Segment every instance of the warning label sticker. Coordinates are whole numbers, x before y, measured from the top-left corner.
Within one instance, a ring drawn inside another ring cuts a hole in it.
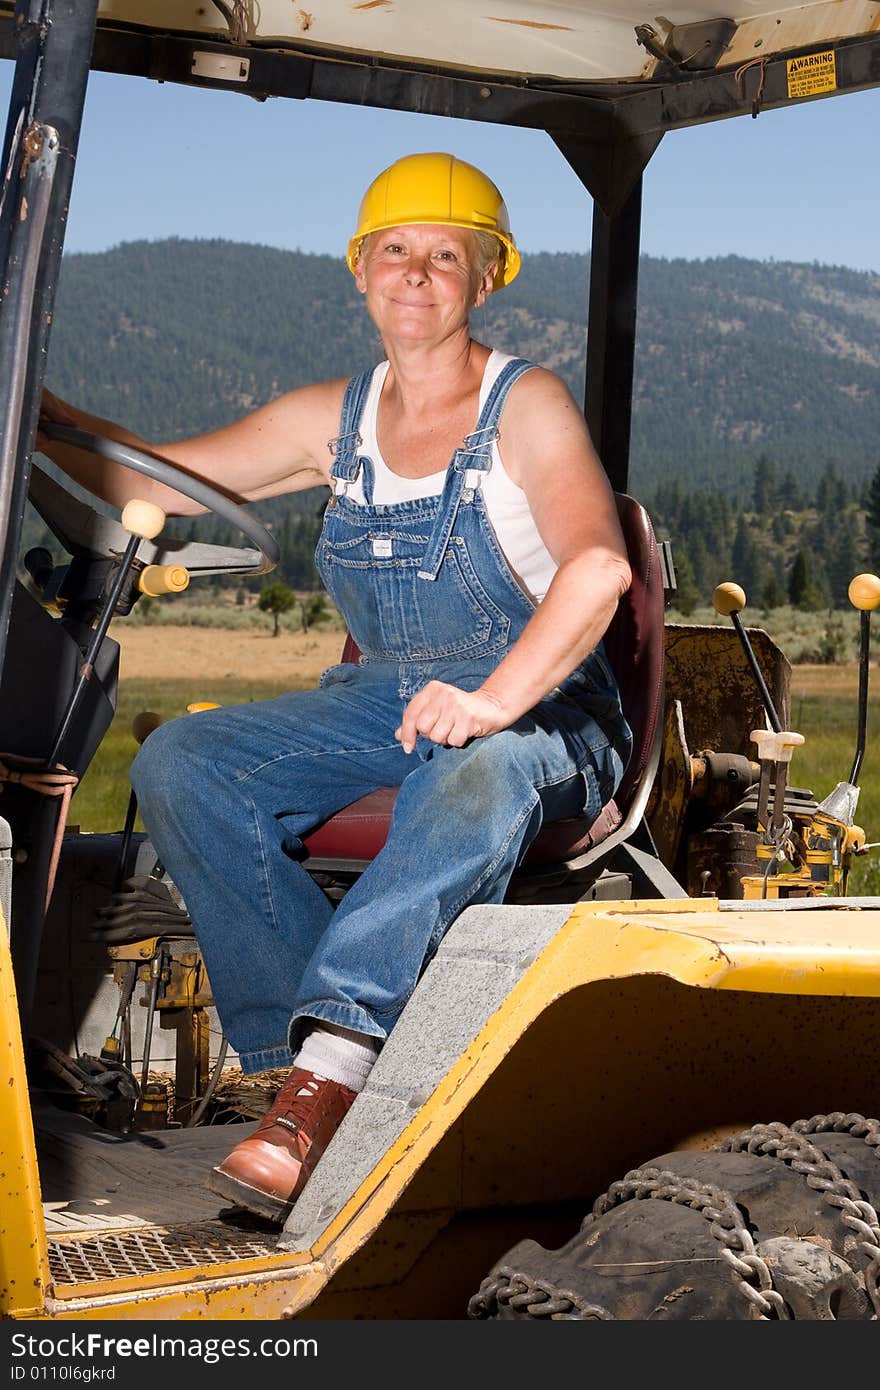
[[[787,60],[786,66],[788,94],[789,98],[799,98],[833,91],[837,88],[835,54],[833,49]]]

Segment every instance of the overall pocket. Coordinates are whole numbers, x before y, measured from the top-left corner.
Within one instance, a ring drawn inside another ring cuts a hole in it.
[[[428,580],[418,577],[429,536],[379,527],[339,537],[327,532],[320,541],[316,557],[320,575],[362,652],[373,659],[400,661],[481,655],[505,644],[510,625],[509,619],[492,601],[476,575],[461,537],[452,536],[437,579]]]

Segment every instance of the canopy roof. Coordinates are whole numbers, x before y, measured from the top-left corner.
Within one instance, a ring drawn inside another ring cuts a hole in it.
[[[880,85],[880,0],[769,0],[733,0],[729,10],[691,0],[654,15],[657,2],[640,5],[636,0],[286,0],[99,0],[91,68],[198,86],[234,90],[253,97],[311,98],[545,130],[552,137],[607,217],[622,209],[663,134],[672,129]],[[17,22],[11,0],[0,0],[0,57],[16,57],[23,11],[39,27],[44,0],[22,1]]]
[[[98,24],[91,60],[92,68],[199,86],[236,90],[253,97],[312,98],[541,129],[550,134],[606,215],[614,215],[624,203],[666,130],[880,85],[880,0],[732,0],[729,10],[691,0],[654,15],[657,0],[361,0],[98,0]],[[23,10],[39,26],[43,0],[21,3],[16,21],[12,0],[0,0],[0,57],[15,57]]]
[[[667,6],[665,16],[654,15],[656,4],[627,0],[357,0],[212,0],[104,0],[99,9],[100,20],[142,25],[155,30],[226,38],[231,32],[244,41],[293,45],[303,53],[366,54],[450,70],[513,75],[577,83],[649,81],[655,78],[666,51],[689,70],[735,66],[752,59],[874,33],[880,29],[880,6],[876,0],[823,0],[807,4],[796,0],[733,0],[729,7],[699,0]],[[639,42],[636,30],[648,25],[656,41],[646,32],[649,47]]]

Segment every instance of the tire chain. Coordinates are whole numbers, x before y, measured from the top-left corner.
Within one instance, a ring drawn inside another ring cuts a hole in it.
[[[709,1222],[711,1233],[721,1245],[721,1256],[733,1273],[737,1289],[749,1303],[752,1315],[759,1320],[789,1320],[791,1314],[782,1296],[774,1289],[768,1266],[759,1254],[734,1197],[725,1190],[667,1170],[646,1167],[630,1171],[623,1179],[616,1182],[596,1201],[581,1226],[582,1231],[615,1206],[632,1199],[664,1200],[688,1206],[697,1211]]]
[[[820,1148],[810,1142],[806,1135],[830,1131],[850,1134],[864,1139],[880,1159],[880,1121],[854,1113],[832,1112],[796,1122],[790,1127],[778,1122],[756,1126],[715,1146],[715,1151],[746,1152],[783,1161],[794,1171],[804,1176],[809,1187],[821,1193],[826,1202],[839,1210],[844,1224],[862,1238],[860,1248],[869,1259],[864,1277],[866,1290],[874,1311],[872,1320],[880,1320],[880,1220],[876,1209]]]
[[[562,1290],[544,1281],[531,1278],[522,1271],[503,1264],[492,1275],[483,1280],[479,1290],[468,1302],[468,1317],[475,1319],[486,1319],[495,1315],[499,1307],[507,1305],[516,1313],[535,1318],[549,1318],[553,1320],[613,1320],[613,1315],[600,1305],[587,1303],[570,1290]]]
[[[880,1227],[876,1211],[822,1151],[810,1144],[805,1135],[833,1131],[860,1137],[880,1155],[880,1121],[856,1113],[833,1112],[794,1122],[790,1127],[778,1123],[759,1125],[714,1147],[716,1152],[746,1151],[784,1160],[840,1211],[843,1221],[864,1238],[862,1248],[871,1261],[864,1281],[877,1318],[880,1307]],[[671,1201],[694,1208],[709,1221],[712,1234],[722,1245],[721,1254],[735,1275],[738,1288],[759,1320],[787,1319],[792,1316],[780,1294],[773,1289],[769,1269],[758,1253],[733,1196],[722,1189],[699,1183],[668,1170],[647,1167],[633,1170],[597,1200],[581,1226],[582,1232],[607,1211],[627,1200],[645,1198]],[[560,1320],[613,1320],[613,1313],[599,1305],[585,1303],[578,1296],[506,1266],[499,1266],[494,1275],[485,1279],[468,1304],[468,1316],[480,1320],[494,1316],[499,1306],[508,1305],[517,1313]]]

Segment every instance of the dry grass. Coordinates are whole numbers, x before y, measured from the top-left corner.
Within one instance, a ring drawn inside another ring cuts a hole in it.
[[[120,670],[122,680],[193,680],[203,687],[210,681],[249,678],[256,682],[289,682],[295,688],[315,686],[321,671],[340,660],[344,636],[338,629],[314,628],[307,632],[282,630],[277,638],[265,631],[251,628],[201,628],[192,626],[138,625],[118,621],[111,626],[111,636],[121,645]]]
[[[791,685],[793,697],[848,697],[857,698],[858,690],[859,668],[857,661],[840,666],[818,665],[800,665],[793,667]],[[880,696],[880,692],[877,688],[878,673],[872,668],[869,685],[869,696],[873,704]]]
[[[121,646],[121,680],[194,680],[201,684],[215,680],[250,680],[260,683],[289,683],[297,689],[315,685],[322,670],[340,660],[344,635],[336,628],[315,627],[308,632],[282,630],[277,639],[264,630],[248,628],[234,629],[163,625],[137,625],[117,620],[110,633]],[[792,692],[794,696],[857,696],[859,663],[852,660],[844,665],[795,665],[792,671]],[[877,686],[877,676],[872,670],[872,686]],[[872,689],[872,700],[880,696]]]

